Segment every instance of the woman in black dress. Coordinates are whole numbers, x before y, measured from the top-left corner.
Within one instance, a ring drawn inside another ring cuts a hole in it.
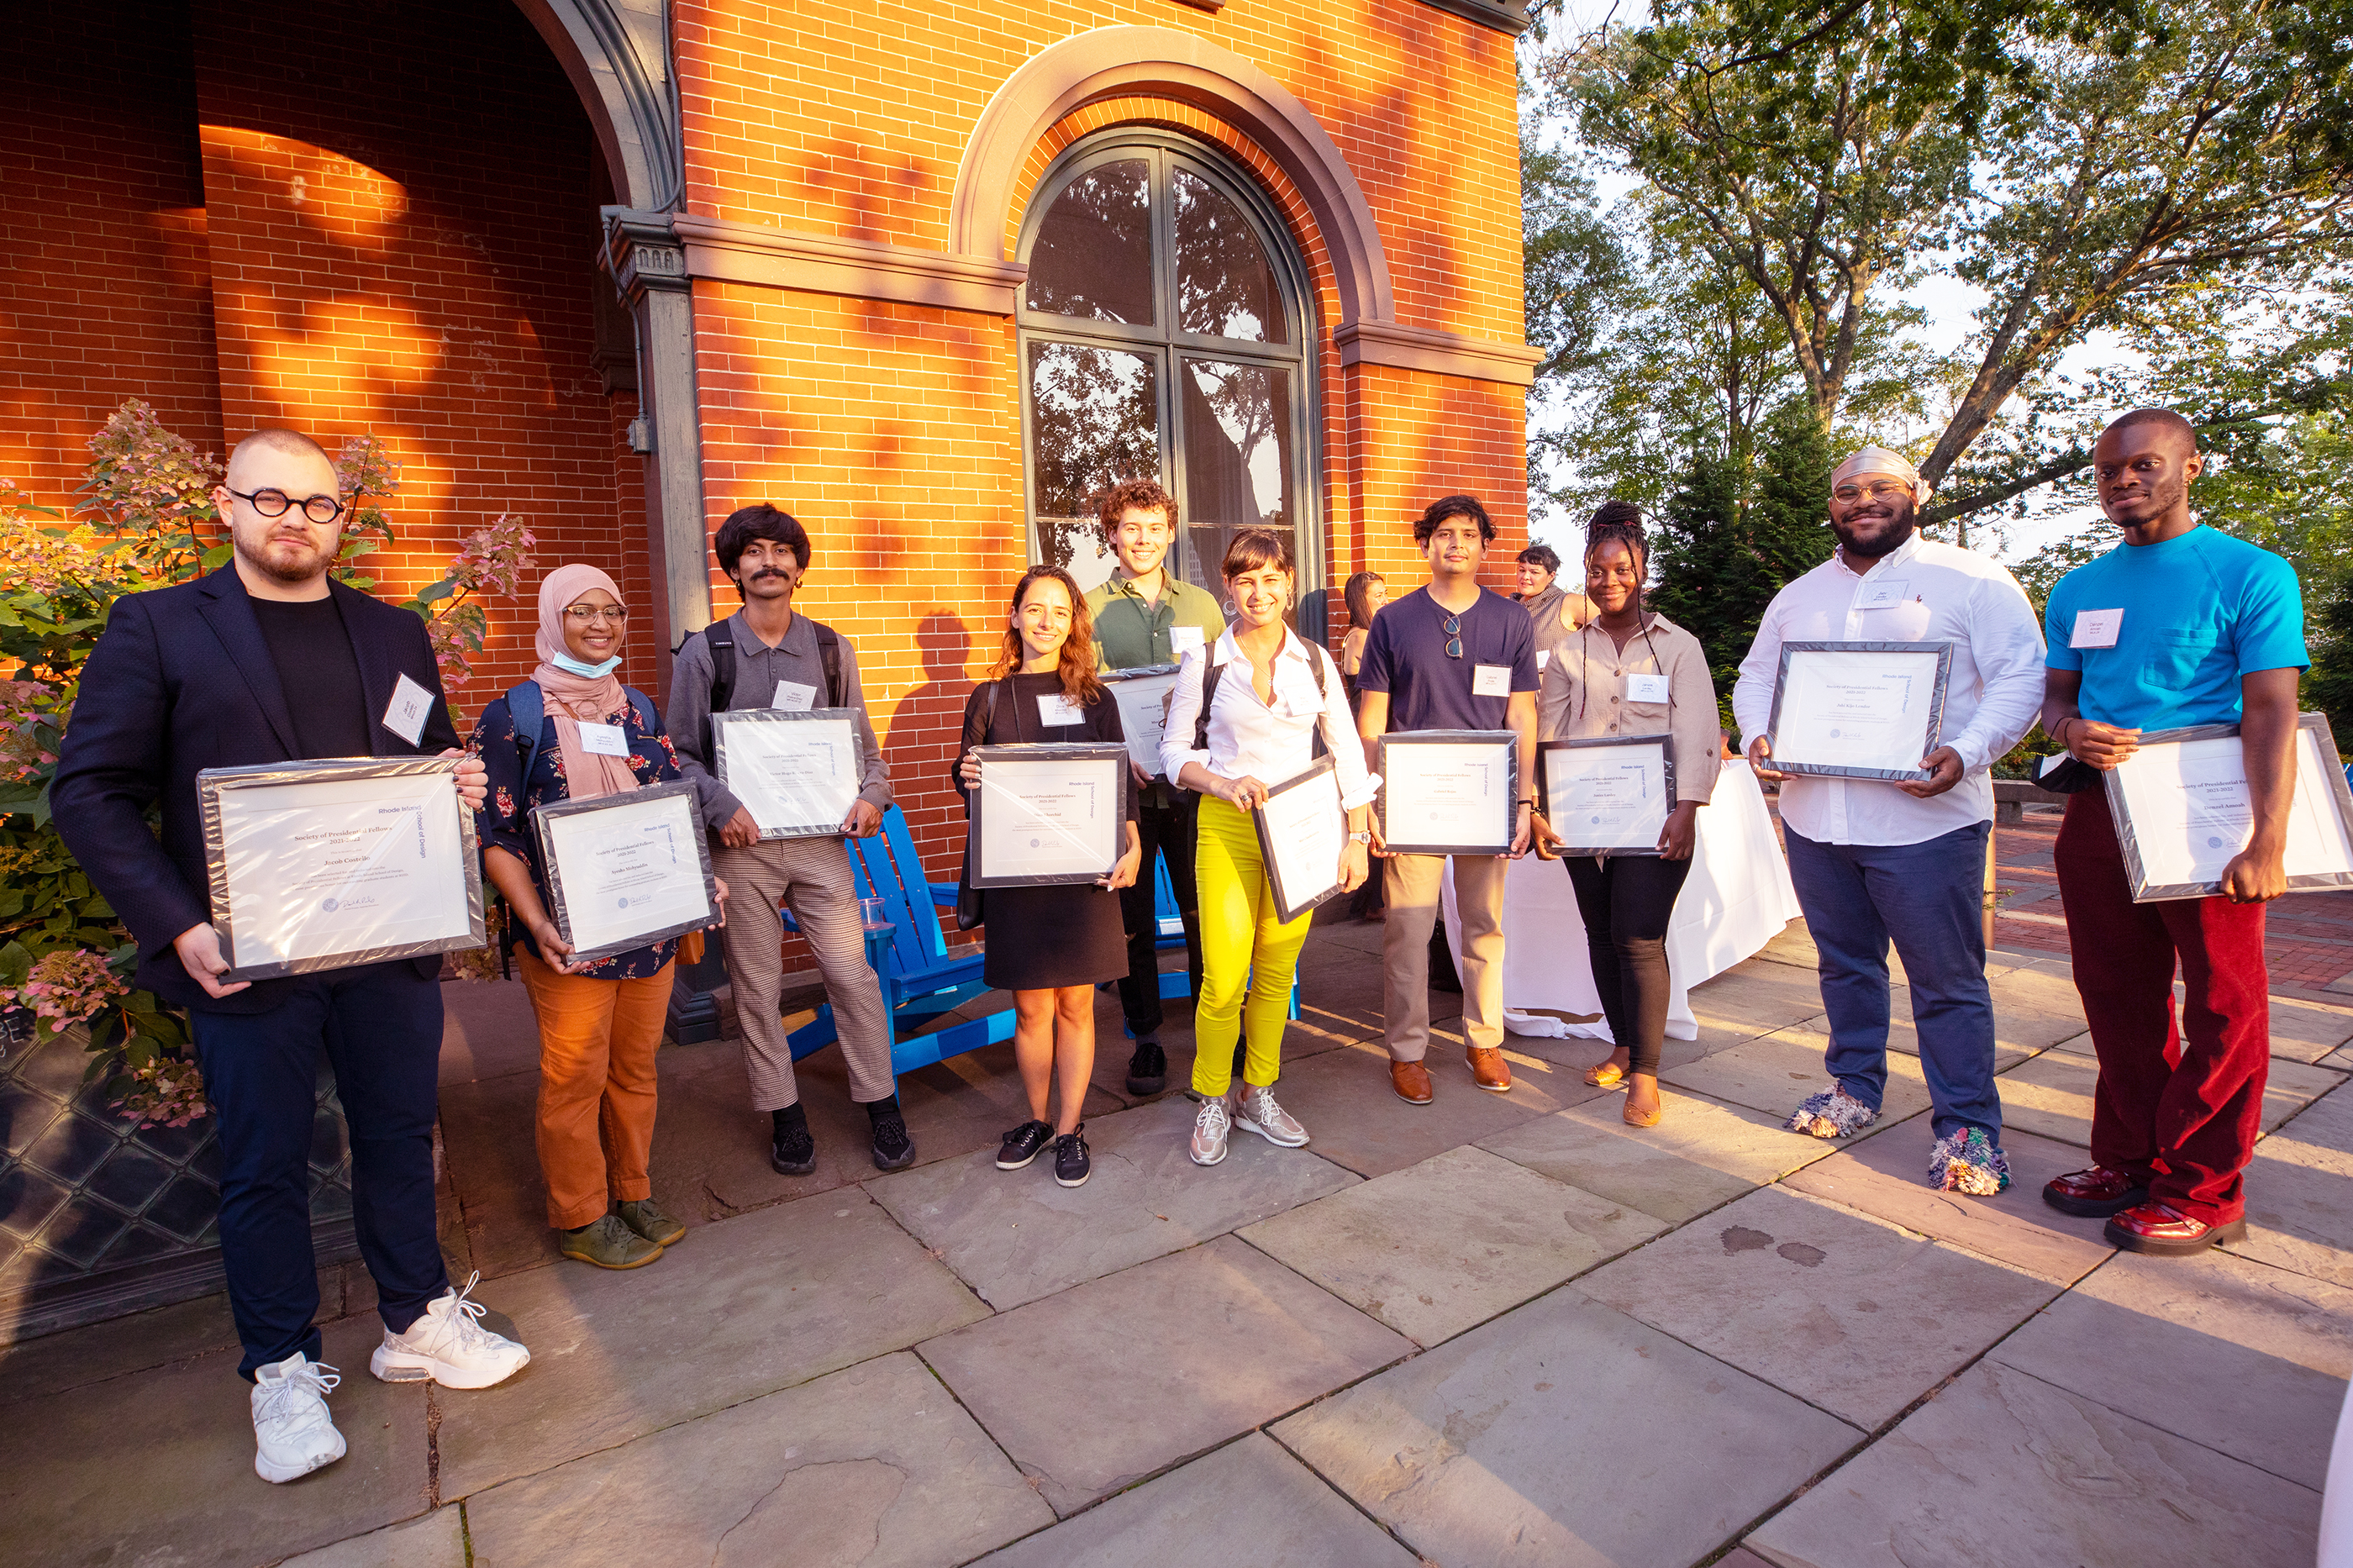
[[[1052,1141],[1057,1182],[1069,1188],[1083,1184],[1091,1168],[1080,1115],[1094,1061],[1094,985],[1127,974],[1126,942],[1116,889],[1134,883],[1141,852],[1131,809],[1123,855],[1112,872],[1093,884],[999,888],[987,890],[984,978],[992,986],[1012,992],[1017,1014],[1015,1050],[1032,1116],[1007,1134],[997,1163],[1001,1170],[1025,1167]],[[989,677],[968,699],[956,773],[969,811],[972,790],[981,782],[981,763],[969,753],[977,745],[1124,743],[1118,706],[1098,679],[1091,618],[1074,581],[1060,568],[1038,565],[1024,574],[1015,590],[1002,651]],[[1060,1116],[1047,1121],[1050,1089],[1060,1080]]]

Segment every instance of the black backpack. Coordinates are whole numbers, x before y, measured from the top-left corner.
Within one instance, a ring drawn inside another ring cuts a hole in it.
[[[1205,650],[1201,703],[1197,721],[1193,749],[1198,752],[1207,752],[1207,733],[1211,704],[1225,665],[1209,663]],[[1314,657],[1323,650],[1311,644],[1303,644],[1309,648],[1311,668],[1320,700],[1327,699],[1325,658]],[[1313,754],[1324,755],[1324,743],[1320,724],[1314,732],[1314,749]]]
[[[712,659],[713,676],[701,741],[703,757],[712,757],[710,714],[729,710],[736,671],[735,647],[730,627],[732,616],[708,626],[702,634]],[[811,618],[808,622],[816,635],[826,684],[827,707],[843,707],[840,640],[834,629]]]

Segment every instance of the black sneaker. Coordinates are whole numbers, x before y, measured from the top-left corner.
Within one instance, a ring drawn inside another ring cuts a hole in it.
[[[915,1147],[906,1130],[902,1117],[886,1115],[874,1123],[872,1131],[872,1159],[877,1169],[888,1172],[905,1168],[914,1163],[916,1156]]]
[[[816,1161],[814,1140],[805,1125],[777,1131],[773,1137],[771,1153],[772,1167],[779,1173],[790,1176],[807,1175],[813,1171]]]
[[[1138,1040],[1126,1074],[1126,1088],[1131,1094],[1145,1096],[1158,1094],[1165,1089],[1166,1066],[1165,1054],[1155,1038],[1143,1038]]]
[[[1091,1160],[1088,1147],[1082,1136],[1083,1122],[1071,1133],[1056,1135],[1054,1139],[1054,1164],[1056,1180],[1062,1187],[1072,1188],[1084,1184],[1091,1173]]]
[[[1006,1133],[996,1163],[1000,1170],[1022,1169],[1034,1161],[1054,1137],[1049,1122],[1035,1120],[1027,1121]]]

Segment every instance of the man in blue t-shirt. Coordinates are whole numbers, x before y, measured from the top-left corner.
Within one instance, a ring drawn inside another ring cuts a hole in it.
[[[2263,904],[2284,891],[2284,848],[2295,784],[2298,677],[2307,664],[2299,588],[2292,567],[2280,557],[2195,521],[2187,489],[2204,466],[2188,421],[2168,409],[2138,409],[2110,424],[2094,447],[2094,467],[2102,509],[2124,534],[2120,546],[2063,577],[2048,600],[2044,729],[2078,761],[2105,772],[2131,758],[2147,731],[2208,724],[2240,723],[2253,821],[2248,844],[2224,868],[2217,896],[2135,903],[2104,787],[2072,793],[2054,856],[2079,989],[2100,1065],[2090,1141],[2094,1166],[2048,1183],[2045,1200],[2068,1214],[2107,1217],[2107,1239],[2124,1249],[2163,1255],[2191,1254],[2244,1235],[2242,1175],[2258,1133],[2270,1052]],[[2170,992],[2178,956],[2187,995],[2178,1033]]]
[[[1503,1054],[1502,921],[1506,861],[1524,854],[1529,839],[1535,790],[1537,670],[1531,618],[1520,604],[1479,585],[1475,574],[1496,531],[1482,505],[1470,495],[1451,495],[1432,503],[1414,526],[1414,539],[1430,564],[1429,584],[1388,605],[1372,623],[1358,677],[1358,721],[1370,769],[1379,772],[1379,739],[1386,732],[1430,730],[1514,731],[1519,735],[1513,842],[1509,855],[1452,856],[1462,941],[1460,963],[1468,1066],[1478,1087],[1501,1093],[1512,1086]],[[1447,856],[1388,854],[1382,852],[1388,915],[1384,926],[1385,1032],[1395,1092],[1412,1105],[1430,1104],[1433,1093],[1424,1062],[1429,1038],[1429,949]]]

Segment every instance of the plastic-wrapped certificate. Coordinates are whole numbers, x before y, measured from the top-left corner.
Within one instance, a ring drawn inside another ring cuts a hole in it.
[[[1262,859],[1271,875],[1280,920],[1287,923],[1342,891],[1341,858],[1346,841],[1345,816],[1333,761],[1328,755],[1317,759],[1308,769],[1270,788],[1265,803],[1253,814]]]
[[[853,709],[786,710],[772,708],[718,712],[712,715],[716,769],[721,781],[754,817],[763,838],[839,836],[862,784],[863,754]]]
[[[1547,825],[1562,841],[1557,852],[1566,856],[1656,855],[1675,791],[1670,735],[1548,742],[1539,746],[1539,775]]]
[[[716,890],[692,783],[678,781],[533,808],[533,816],[553,916],[576,963],[613,956],[711,925],[716,917]]]
[[[1937,745],[1952,654],[1950,643],[1826,642],[1784,642],[1769,720],[1772,767],[1788,773],[1891,781],[1925,780],[1932,775],[1920,764]]]
[[[205,834],[213,920],[230,963],[228,981],[256,980],[482,946],[488,938],[473,819],[454,784],[456,757],[328,760],[201,771],[196,781]]]
[[[2253,815],[2239,726],[2217,725],[2146,733],[2135,756],[2105,775],[2104,783],[2136,902],[2203,897],[2219,892],[2223,873],[2252,837]],[[2290,889],[2353,889],[2353,800],[2324,715],[2302,714],[2295,739],[2296,774],[2284,861]]]
[[[1385,781],[1381,795],[1382,839],[1393,853],[1440,855],[1502,855],[1509,852],[1516,827],[1517,734],[1509,731],[1398,731],[1380,738],[1378,768]]]
[[[1091,882],[1112,872],[1124,848],[1130,784],[1127,750],[1124,744],[1024,744],[976,747],[971,753],[981,763],[981,783],[971,797],[972,886],[983,889]]]
[[[1124,732],[1132,759],[1151,777],[1162,776],[1161,749],[1165,733],[1168,697],[1177,678],[1177,670],[1166,667],[1147,667],[1140,669],[1112,672],[1103,679],[1119,707]]]

